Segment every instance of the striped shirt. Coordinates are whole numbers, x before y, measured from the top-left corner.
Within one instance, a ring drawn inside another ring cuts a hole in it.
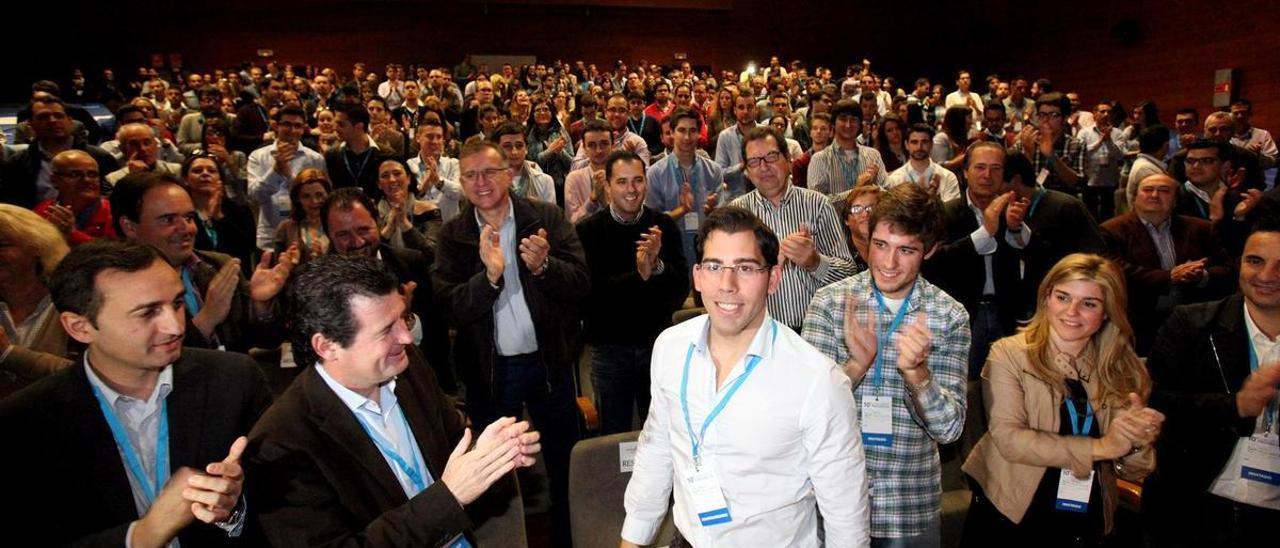
[[[831,197],[855,186],[859,175],[868,169],[873,164],[877,166],[877,177],[873,183],[883,186],[888,173],[878,150],[858,144],[856,157],[848,150],[840,149],[838,143],[832,143],[832,145],[815,154],[810,161],[807,177],[807,187]]]
[[[756,190],[739,197],[729,204],[750,210],[775,233],[780,241],[799,229],[802,224],[807,225],[814,240],[819,258],[819,266],[812,272],[796,264],[789,264],[783,268],[782,280],[777,291],[768,297],[767,304],[770,314],[780,322],[793,328],[800,326],[811,298],[819,288],[856,274],[857,269],[850,254],[838,216],[825,196],[815,191],[788,185],[777,207]]]
[[[971,339],[968,315],[963,306],[921,276],[905,305],[908,309],[901,325],[911,325],[921,313],[926,314],[926,323],[933,336],[932,346],[926,364],[931,373],[927,388],[912,397],[895,365],[898,358],[897,337],[892,337],[881,346],[882,384],[879,391],[872,380],[873,370],[854,386],[855,405],[860,405],[864,397],[881,394],[893,397],[893,446],[865,446],[872,505],[872,537],[893,538],[919,535],[939,522],[941,509],[941,470],[937,445],[957,441],[964,427],[966,408],[966,382]],[[871,288],[871,272],[866,272],[819,289],[808,310],[802,332],[805,339],[839,364],[844,364],[849,356],[843,337],[845,298],[858,298],[857,314],[862,322],[868,322],[875,307],[879,306]],[[883,333],[892,321],[893,315],[881,310],[878,316],[877,332]]]

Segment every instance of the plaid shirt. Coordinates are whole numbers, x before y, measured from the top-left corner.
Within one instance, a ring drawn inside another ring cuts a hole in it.
[[[1054,155],[1062,160],[1070,169],[1074,171],[1083,179],[1085,175],[1085,149],[1082,141],[1065,133],[1053,144]],[[1057,173],[1052,167],[1048,167],[1048,157],[1042,155],[1038,145],[1032,150],[1025,150],[1020,141],[1015,144],[1015,149],[1024,152],[1033,163],[1034,172],[1037,178],[1042,169],[1047,169],[1049,174],[1041,186],[1071,194],[1077,194],[1076,187],[1068,185],[1060,179]],[[1034,186],[1027,182],[1023,182],[1029,186]],[[1079,183],[1085,183],[1082,179]]]
[[[921,277],[905,306],[908,310],[901,324],[910,326],[923,311],[934,340],[926,363],[932,375],[928,387],[914,398],[914,405],[908,406],[912,398],[895,366],[898,356],[896,337],[881,346],[882,384],[879,392],[871,379],[875,371],[869,370],[861,382],[855,382],[854,394],[857,405],[861,406],[862,398],[880,393],[894,397],[892,447],[865,446],[872,505],[872,537],[883,538],[916,536],[939,523],[941,508],[941,470],[937,444],[953,442],[960,437],[965,422],[967,366],[971,339],[968,313],[955,299]],[[872,292],[870,270],[819,289],[810,304],[803,328],[803,338],[841,365],[849,358],[843,335],[845,299],[851,297],[858,299],[857,315],[865,323],[878,303]],[[882,334],[893,320],[892,316],[881,310],[877,330]]]

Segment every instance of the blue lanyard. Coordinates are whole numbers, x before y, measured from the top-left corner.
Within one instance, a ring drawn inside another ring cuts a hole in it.
[[[381,437],[369,426],[359,412],[353,412],[357,420],[383,455],[392,460],[397,466],[409,479],[413,486],[415,495],[427,487],[415,458],[412,466],[393,448],[391,443]],[[403,410],[397,407],[398,411],[403,419]],[[411,432],[409,442],[413,443]]]
[[[362,154],[364,157],[360,164],[359,169],[355,171],[352,170],[350,160],[345,149],[341,155],[342,157],[346,168],[354,181],[358,183],[359,181],[359,175],[362,174],[369,160],[373,155],[373,149],[371,147]]]
[[[165,482],[169,465],[169,430],[167,416],[167,401],[162,401],[159,420],[155,463],[153,480],[149,482],[137,451],[129,438],[126,430],[98,387],[90,383],[91,387],[111,431],[116,444],[123,455],[127,469],[141,487],[147,508],[151,506]]]
[[[184,266],[180,268],[182,281],[185,289],[184,298],[188,311],[193,317],[197,315],[201,308],[200,300],[198,292],[192,279],[190,269]]]
[[[206,235],[210,240],[213,248],[217,249],[219,240],[219,236],[217,230],[212,224],[213,219],[205,219],[201,216],[201,226]]]
[[[1202,218],[1208,219],[1209,215],[1204,203],[1196,193],[1192,191],[1193,185],[1188,181],[1184,182],[1184,187],[1188,192],[1196,205],[1200,213]]]
[[[1264,411],[1264,431],[1269,432],[1275,421],[1277,410],[1277,406],[1280,406],[1280,399],[1278,399],[1269,404]],[[1258,358],[1252,340],[1249,344],[1250,364],[1250,368],[1251,372],[1256,372],[1259,367]]]
[[[1032,199],[1032,201],[1025,216],[1028,219],[1032,218],[1038,206],[1047,192],[1043,187],[1038,188]]]
[[[686,182],[690,185],[691,191],[694,194],[695,204],[698,203],[697,195],[699,187],[698,174],[698,161],[696,156],[691,166],[688,180],[686,181],[682,170],[679,165],[679,161],[673,152],[669,157],[670,170],[673,175],[673,179],[676,183],[676,198],[678,203],[682,185]],[[700,209],[696,207],[690,213],[697,213]]]
[[[706,429],[721,412],[736,392],[754,370],[760,360],[760,356],[752,356],[745,367],[745,372],[732,384],[718,403],[707,416],[703,422],[700,433],[695,437],[692,428],[687,399],[688,380],[691,358],[695,350],[695,345],[690,343],[683,369],[680,396],[682,409],[687,430],[691,439],[692,454],[696,467],[700,468],[701,464],[700,452],[701,440],[705,440]],[[777,322],[771,322],[772,336],[776,342],[777,328]]]
[[[882,361],[885,349],[888,344],[888,340],[897,330],[905,317],[909,302],[916,286],[914,282],[909,290],[894,318],[890,324],[887,333],[878,334],[878,347],[874,363],[873,383],[878,390],[882,385]],[[880,291],[872,282],[873,293],[880,307],[888,311],[888,308]]]
[[[627,122],[628,129],[637,134],[640,134],[644,126],[644,122],[647,120],[647,114],[642,112],[642,117],[638,127],[632,127],[632,119],[628,117],[628,124]]]
[[[1085,405],[1086,417],[1083,423],[1083,428],[1080,424],[1078,412],[1072,398],[1068,396],[1064,399],[1067,406],[1073,435],[1078,436],[1088,436],[1094,420],[1094,412],[1090,403],[1086,400]]]

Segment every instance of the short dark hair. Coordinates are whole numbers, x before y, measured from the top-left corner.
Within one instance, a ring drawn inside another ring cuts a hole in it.
[[[290,336],[293,355],[296,364],[318,364],[318,356],[312,346],[311,337],[317,333],[346,348],[353,343],[361,327],[352,311],[352,300],[356,297],[376,298],[390,295],[398,290],[398,279],[381,260],[372,257],[331,253],[312,259],[299,267],[293,276],[288,289]]]
[[[695,237],[695,262],[699,263],[703,260],[705,243],[712,231],[719,231],[731,234],[750,231],[754,233],[757,248],[764,260],[767,267],[772,267],[778,264],[779,241],[774,232],[763,222],[749,210],[736,206],[722,206],[712,211],[703,222]]]
[[[837,119],[842,116],[847,115],[855,117],[861,122],[862,120],[862,113],[859,102],[850,99],[841,99],[834,104],[830,111],[833,120]]]
[[[1230,106],[1243,106],[1247,111],[1252,112],[1252,103],[1248,100],[1244,98],[1239,98],[1232,102]]]
[[[1052,91],[1053,87],[1052,81],[1046,78],[1040,78],[1035,81],[1035,83],[1039,88],[1042,94],[1047,93]]]
[[[1234,161],[1234,146],[1227,142],[1219,142],[1211,139],[1203,138],[1199,138],[1184,145],[1187,150],[1212,149],[1216,151],[1217,158],[1222,161]]]
[[[1152,154],[1158,151],[1163,146],[1170,142],[1170,131],[1165,125],[1156,124],[1142,129],[1139,135],[1139,152],[1147,154]]]
[[[1025,186],[1032,187],[1037,186],[1034,165],[1030,159],[1023,153],[1015,150],[1006,153],[1004,165],[1003,175],[1005,183],[1012,183],[1015,177],[1019,177],[1020,182]]]
[[[365,208],[377,223],[379,214],[377,207],[374,201],[360,187],[343,187],[328,195],[321,209],[321,218],[322,228],[327,236],[329,232],[329,213],[334,209],[346,211],[354,209],[357,204]]]
[[[779,151],[787,161],[791,160],[786,140],[781,132],[769,125],[753,127],[746,133],[742,139],[741,148],[741,153],[745,167],[747,145],[752,142],[759,141],[772,137]]]
[[[107,270],[117,270],[130,273],[141,271],[160,261],[167,265],[164,256],[156,249],[148,245],[126,240],[98,239],[75,247],[62,260],[49,277],[48,286],[53,303],[59,312],[71,312],[87,318],[92,326],[97,327],[96,319],[104,299],[95,284],[96,276]]]
[[[296,116],[306,122],[307,118],[306,112],[302,108],[294,106],[285,106],[275,111],[272,120],[279,122],[281,120],[286,116]]]
[[[587,133],[602,132],[609,133],[612,137],[612,129],[605,120],[597,119],[591,119],[584,122],[582,134],[584,139]]]
[[[127,174],[116,183],[109,198],[110,207],[114,218],[113,222],[117,235],[124,236],[121,222],[124,218],[138,224],[145,195],[152,189],[168,185],[175,186],[190,194],[188,189],[176,178],[166,173],[148,172]]]
[[[197,98],[211,97],[217,99],[221,99],[223,95],[222,91],[218,87],[211,85],[205,85],[197,90]]]
[[[1059,108],[1061,113],[1065,116],[1070,112],[1071,107],[1069,99],[1063,94],[1058,92],[1050,92],[1048,93],[1042,93],[1037,99],[1035,103],[1037,110],[1042,106],[1054,106]]]
[[[352,125],[362,124],[365,131],[369,131],[370,117],[368,112],[363,105],[349,104],[339,104],[334,106],[333,110],[337,113],[344,114]]]
[[[130,103],[121,106],[114,113],[117,123],[128,115],[136,113],[141,114],[145,117],[145,113],[138,107]]]
[[[498,143],[501,137],[511,135],[516,135],[526,140],[526,130],[524,125],[515,121],[507,121],[498,126],[491,137],[492,142]]]
[[[935,195],[920,185],[905,184],[896,186],[880,192],[878,201],[870,213],[870,225],[872,233],[879,222],[886,222],[896,226],[902,234],[918,236],[924,245],[923,252],[928,253],[932,247],[944,238],[944,221],[941,202]]]
[[[917,123],[910,125],[906,132],[906,137],[909,139],[910,134],[915,133],[924,133],[928,135],[931,141],[936,134],[936,130],[931,125],[923,123]]]
[[[615,163],[621,161],[628,162],[637,161],[641,163],[642,168],[645,166],[644,161],[635,152],[628,150],[618,150],[611,152],[605,163],[605,171],[606,181],[611,181],[613,173],[613,167]]]
[[[679,120],[684,119],[692,119],[695,123],[695,129],[701,129],[702,125],[702,121],[698,114],[691,109],[686,107],[680,107],[671,113],[665,120],[670,122],[670,127],[674,129],[678,124]]]
[[[41,80],[34,82],[31,86],[32,93],[40,92],[42,91],[55,96],[60,96],[60,86],[56,83],[50,80]]]
[[[1175,112],[1175,116],[1177,115],[1188,114],[1194,117],[1198,121],[1200,117],[1198,110],[1192,107],[1187,107],[1179,109]]]

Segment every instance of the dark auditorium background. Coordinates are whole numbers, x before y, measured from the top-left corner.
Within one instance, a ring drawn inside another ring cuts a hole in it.
[[[973,2],[898,2],[787,0],[189,0],[183,2],[142,1],[57,4],[54,13],[32,15],[11,37],[14,48],[4,63],[13,67],[0,85],[2,102],[25,102],[31,81],[44,78],[65,82],[72,67],[81,66],[92,80],[108,65],[120,78],[149,63],[153,53],[180,53],[186,66],[205,72],[257,59],[258,48],[273,49],[277,62],[331,66],[345,74],[356,60],[378,71],[387,62],[453,66],[464,54],[535,55],[540,62],[583,60],[603,66],[617,59],[672,64],[674,52],[686,52],[692,64],[742,70],[748,62],[765,63],[770,55],[830,66],[840,75],[844,65],[869,57],[877,74],[894,76],[905,90],[918,75],[954,87],[954,68],[969,67],[975,74],[974,89],[986,92],[980,78],[994,71],[1006,78],[1016,73],[1052,79],[1060,88],[1079,91],[1085,103],[1114,97],[1130,108],[1145,99],[1155,99],[1167,124],[1178,107],[1191,106],[1210,111],[1215,69],[1235,68],[1236,96],[1253,100],[1256,126],[1280,127],[1280,6],[1267,0],[1221,2],[1170,0],[1035,2],[1016,0]]]

